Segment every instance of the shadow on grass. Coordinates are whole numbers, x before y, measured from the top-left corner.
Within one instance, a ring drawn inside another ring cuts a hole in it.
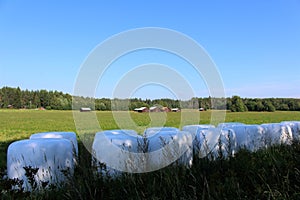
[[[3,172],[4,171],[6,167],[7,155],[7,150],[9,145],[13,142],[15,141],[4,141],[6,142],[1,141],[0,144],[0,172]]]

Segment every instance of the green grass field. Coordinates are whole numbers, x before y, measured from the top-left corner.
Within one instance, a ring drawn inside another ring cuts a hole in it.
[[[76,128],[74,123],[72,111],[50,111],[28,110],[0,110],[0,141],[3,142],[12,141],[20,139],[27,138],[32,134],[37,132],[54,131],[72,131],[76,132]],[[226,122],[240,122],[248,124],[256,124],[276,122],[287,120],[300,120],[300,112],[293,112],[284,111],[280,112],[252,112],[236,113],[226,112]],[[97,116],[102,129],[104,130],[115,129],[119,128],[114,119],[112,112],[101,111],[103,112],[97,112]],[[130,115],[137,126],[135,131],[142,132],[144,128],[151,126],[151,119],[148,113],[135,113],[131,112]],[[167,119],[164,126],[180,127],[181,113],[167,113]],[[211,111],[201,112],[194,111],[199,113],[200,119],[199,123],[204,124],[210,123]],[[122,115],[123,111],[118,114]]]
[[[0,150],[0,168],[5,167],[6,157],[6,151],[8,144],[14,141],[28,138],[31,134],[39,132],[56,131],[71,131],[76,132],[76,129],[72,111],[52,111],[30,110],[0,110],[0,141],[1,145]],[[280,112],[246,112],[238,113],[226,112],[226,122],[240,122],[248,124],[256,124],[276,122],[287,120],[300,120],[300,112],[291,112],[284,111]],[[151,124],[151,118],[149,113],[138,113],[130,112],[130,116],[137,126],[133,128],[141,134],[145,128],[156,125],[158,124]],[[97,116],[100,125],[103,130],[120,129],[115,121],[113,113],[109,111],[103,111],[101,112],[97,112]],[[181,116],[181,112],[176,113],[166,113],[167,118],[164,126],[168,126],[180,128]],[[199,114],[200,124],[206,124],[210,123],[211,111],[200,112],[196,111],[192,111],[193,114]],[[126,112],[116,112],[118,116],[127,120]],[[164,113],[152,113],[152,119],[154,118],[163,117]]]
[[[39,132],[56,131],[71,131],[76,132],[76,129],[72,111],[52,111],[30,110],[0,110],[0,156],[0,169],[6,166],[6,149],[9,144],[14,141],[28,138],[31,134]],[[238,113],[226,112],[226,122],[240,122],[248,124],[256,124],[276,122],[287,120],[300,120],[300,112],[291,112],[284,111],[280,112],[248,112]],[[145,128],[157,125],[152,123],[149,113],[137,113],[131,112],[130,115],[137,127],[130,127],[134,129],[141,134]],[[115,121],[113,113],[109,111],[104,111],[96,113],[102,130],[119,129],[118,125]],[[161,115],[166,115],[166,121],[164,126],[168,126],[180,128],[181,116],[181,112],[177,113],[151,113],[152,118],[165,117]],[[200,124],[206,124],[210,123],[211,111],[200,112],[196,111],[194,113],[199,114]],[[126,112],[118,112],[117,115],[122,117],[126,120],[128,120]]]
[[[174,198],[185,197],[182,199],[194,197],[208,199],[230,198],[241,199],[255,198],[270,199],[296,199],[300,197],[300,174],[300,144],[295,144],[288,148],[284,147],[272,148],[267,151],[260,151],[254,154],[242,152],[235,157],[228,161],[209,162],[205,160],[197,161],[191,170],[167,168],[164,170],[153,173],[124,177],[120,180],[113,180],[105,181],[100,178],[91,178],[89,169],[90,157],[89,153],[85,151],[83,145],[80,144],[82,165],[77,169],[79,174],[73,178],[72,183],[55,196],[50,193],[46,193],[41,196],[28,196],[21,194],[5,194],[10,199],[28,197],[28,199],[56,199],[60,195],[67,199],[83,199],[87,198],[102,199],[117,199],[122,195],[126,195],[130,198],[141,199]],[[0,110],[0,175],[4,172],[6,165],[6,153],[8,145],[14,141],[28,138],[32,133],[51,131],[76,131],[72,111],[50,111],[28,110]],[[226,113],[226,122],[240,122],[248,124],[256,124],[287,121],[300,121],[300,112],[285,112],[264,112]],[[157,124],[150,121],[155,118],[165,117],[161,114],[137,113],[131,112],[130,116],[136,125],[134,129],[140,133],[146,128]],[[96,112],[101,128],[106,130],[119,128],[114,119],[112,112]],[[181,124],[181,113],[167,113],[164,126],[179,127],[186,124]],[[194,110],[191,114],[200,116],[200,124],[210,124],[211,111],[199,112]],[[117,112],[119,118],[127,120],[125,112]],[[2,184],[7,184],[0,181],[0,193]]]

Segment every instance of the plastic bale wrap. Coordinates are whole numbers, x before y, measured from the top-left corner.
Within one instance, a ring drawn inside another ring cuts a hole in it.
[[[201,158],[207,157],[211,160],[214,160],[218,158],[227,158],[230,156],[234,156],[235,153],[237,148],[236,137],[234,131],[231,129],[209,128],[211,129],[204,129],[197,132],[194,142],[194,152],[196,157]]]
[[[265,129],[265,143],[266,147],[272,146],[273,145],[284,144],[288,144],[288,145],[292,143],[293,137],[292,130],[290,126],[285,124],[279,123],[271,123],[269,124],[264,124],[260,125]]]
[[[145,138],[148,142],[148,147],[147,152],[150,152],[147,165],[151,168],[155,168],[158,166],[168,165],[163,162],[168,162],[173,159],[173,165],[177,166],[178,165],[182,165],[187,167],[191,167],[193,159],[192,142],[193,137],[189,132],[176,130],[177,131],[168,131],[162,130]],[[152,154],[153,152],[157,152],[157,154]]]
[[[131,130],[107,130],[109,131],[104,131],[96,133],[93,143],[92,148],[93,155],[92,158],[92,166],[96,168],[98,173],[100,173],[104,175],[108,175],[112,177],[117,177],[122,174],[122,170],[118,169],[123,169],[128,172],[135,171],[138,166],[139,168],[139,160],[134,155],[130,156],[124,156],[123,152],[127,152],[138,153],[142,151],[142,137],[138,135],[135,131]],[[120,149],[116,155],[109,148],[116,147]],[[104,161],[109,161],[109,163],[116,163],[116,166],[107,166],[107,163]],[[103,140],[103,135],[107,138],[109,144],[104,144],[105,140]],[[104,145],[106,145],[107,148],[104,148]]]
[[[49,139],[45,139],[23,140],[14,142],[9,145],[7,155],[7,170],[9,179],[17,179],[23,181],[22,187],[26,191],[31,191],[35,189],[47,188],[51,185],[58,186],[62,183],[67,180],[68,176],[72,176],[74,172],[74,163],[73,146],[70,140],[64,139]]]
[[[292,132],[293,138],[293,140],[298,141],[300,141],[300,121],[285,121],[281,122],[281,124],[290,126]]]
[[[40,133],[31,134],[30,139],[41,139],[54,138],[58,139],[59,138],[67,139],[71,141],[72,142],[75,155],[78,157],[78,144],[76,136],[77,135],[73,132],[44,132]]]
[[[238,149],[244,148],[252,152],[253,152],[265,147],[265,130],[262,126],[258,125],[237,125],[239,126],[234,126],[230,128],[235,132]]]

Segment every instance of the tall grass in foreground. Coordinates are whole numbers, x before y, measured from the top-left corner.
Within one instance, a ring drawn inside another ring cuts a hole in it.
[[[181,166],[176,167],[172,166],[167,167],[158,171],[141,174],[123,174],[120,178],[104,177],[96,173],[90,164],[91,156],[80,142],[80,149],[79,166],[76,168],[74,177],[60,189],[47,190],[37,193],[24,193],[5,190],[10,187],[8,182],[1,180],[0,184],[2,199],[70,199],[74,200],[79,199],[136,199],[300,199],[300,143],[295,143],[289,146],[275,146],[266,150],[262,150],[252,153],[245,150],[239,151],[235,157],[231,157],[227,160],[221,159],[210,161],[206,158],[200,159],[195,158],[193,166],[189,169]]]

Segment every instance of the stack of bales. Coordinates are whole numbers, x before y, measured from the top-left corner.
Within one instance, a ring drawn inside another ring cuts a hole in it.
[[[93,166],[97,167],[99,172],[104,173],[103,166],[109,165],[109,168],[106,167],[105,171],[111,175],[118,175],[120,171],[133,172],[137,173],[141,172],[152,171],[163,166],[167,166],[171,162],[176,162],[188,166],[192,165],[192,149],[191,145],[192,141],[192,137],[188,132],[180,131],[176,128],[170,127],[154,127],[145,130],[144,135],[140,136],[135,133],[133,134],[128,134],[134,132],[131,130],[119,130],[103,131],[96,134],[94,140],[92,148],[93,154]],[[113,148],[118,147],[119,149]]]
[[[273,123],[257,125],[248,125],[236,122],[226,123],[221,123],[216,127],[212,125],[190,125],[182,127],[182,131],[177,128],[171,127],[154,127],[146,129],[142,135],[138,135],[134,130],[109,130],[96,133],[93,141],[92,150],[92,166],[96,168],[98,173],[113,176],[119,176],[122,172],[139,173],[157,170],[170,164],[191,167],[194,156],[200,158],[206,157],[212,160],[219,158],[227,158],[236,154],[236,152],[243,148],[253,152],[263,148],[281,144],[290,145],[294,141],[300,141],[300,121],[285,121],[280,123]],[[7,166],[8,178],[13,179],[18,179],[23,181],[22,188],[26,191],[32,191],[33,189],[46,188],[52,185],[60,186],[68,177],[73,175],[78,155],[78,146],[75,132],[47,132],[45,133],[38,133],[31,135],[30,139],[13,142],[8,148],[7,157]]]

